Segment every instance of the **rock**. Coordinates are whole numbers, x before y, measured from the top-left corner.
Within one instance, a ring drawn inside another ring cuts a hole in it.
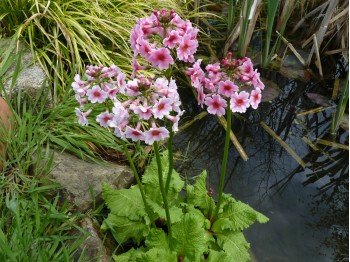
[[[12,113],[6,101],[2,98],[0,98],[0,137],[6,138],[7,136],[7,134],[10,130],[10,125],[12,118]],[[2,163],[2,159],[4,159],[4,154],[6,153],[2,151],[7,147],[5,145],[0,142],[0,170],[1,171],[3,166]]]
[[[73,155],[63,152],[54,152],[52,167],[50,174],[54,181],[62,185],[63,190],[62,191],[66,199],[68,199],[75,206],[77,210],[84,211],[90,208],[92,208],[94,203],[99,204],[102,200],[101,190],[102,191],[101,185],[104,181],[115,188],[128,188],[134,180],[133,172],[129,166],[124,166],[113,163],[106,163],[100,164],[88,162],[80,159]],[[42,160],[41,165],[45,165]]]
[[[18,54],[13,46],[12,39],[0,39],[0,50],[4,50],[4,47],[12,48],[12,57],[16,57],[15,58],[12,65],[8,69],[4,76],[4,85],[5,91],[10,98],[11,99],[18,94],[19,90],[30,95],[31,98],[36,99],[40,94],[41,87],[45,89],[41,95],[47,95],[48,101],[47,105],[51,104],[51,95],[50,90],[45,82],[46,75],[41,67],[39,63],[34,63],[33,56],[29,47],[24,47],[24,45],[20,45],[19,51],[23,48],[23,52],[21,56],[21,62],[20,71],[15,82],[12,87],[13,75],[16,69],[16,59],[18,58]]]
[[[93,222],[91,218],[86,217],[79,222],[80,226],[88,235],[84,241],[79,247],[74,256],[73,261],[95,261],[106,262],[110,261],[111,253],[105,246],[101,236],[98,224]],[[82,233],[76,229],[73,235],[81,235]]]

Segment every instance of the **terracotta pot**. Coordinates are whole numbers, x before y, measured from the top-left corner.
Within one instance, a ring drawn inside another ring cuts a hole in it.
[[[0,136],[6,136],[7,132],[9,132],[11,123],[12,121],[12,114],[10,109],[6,101],[2,98],[0,98]],[[2,170],[2,164],[3,154],[5,154],[6,153],[2,151],[5,150],[5,145],[1,143],[0,144],[0,170]]]

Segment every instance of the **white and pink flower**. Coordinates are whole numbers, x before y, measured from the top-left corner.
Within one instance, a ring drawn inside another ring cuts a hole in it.
[[[253,109],[257,109],[258,106],[261,101],[261,96],[262,98],[261,91],[259,88],[256,88],[254,91],[253,89],[250,95],[250,104]]]
[[[225,109],[227,105],[227,103],[225,99],[224,99],[219,95],[214,95],[211,97],[207,97],[206,96],[204,104],[208,106],[207,111],[211,114],[221,116],[225,114]]]
[[[114,115],[113,113],[109,113],[107,110],[106,112],[104,112],[100,114],[96,117],[96,121],[103,127],[108,127],[109,125],[109,121],[113,119]]]
[[[145,143],[151,145],[156,141],[161,141],[168,137],[169,137],[169,131],[164,127],[153,127],[146,131],[144,132],[145,136]]]
[[[98,86],[93,86],[91,90],[90,88],[87,92],[88,100],[92,103],[103,103],[106,99],[108,95],[105,91],[104,91]]]
[[[163,69],[168,69],[169,67],[169,65],[174,64],[174,61],[170,53],[169,49],[165,48],[161,48],[153,50],[152,50],[146,58],[147,61],[151,63],[154,67],[162,70]]]
[[[249,93],[245,91],[241,91],[240,93],[236,92],[232,95],[230,103],[230,107],[233,113],[234,112],[242,113],[246,112],[247,108],[250,106]]]

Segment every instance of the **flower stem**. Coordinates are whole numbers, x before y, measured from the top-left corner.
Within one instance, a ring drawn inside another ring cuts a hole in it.
[[[169,167],[166,182],[165,189],[165,193],[168,194],[168,192],[170,184],[173,168],[173,151],[172,147],[173,141],[174,132],[172,131],[171,131],[169,136],[168,143],[168,161]]]
[[[221,172],[219,188],[218,197],[216,208],[213,215],[212,220],[216,220],[217,219],[220,208],[222,201],[222,196],[225,178],[227,167],[228,154],[230,137],[231,125],[231,117],[232,113],[230,107],[230,97],[227,102],[228,104],[226,109],[227,113],[227,119],[226,117],[227,122],[226,131],[225,141],[224,148],[224,152],[222,162]]]
[[[145,206],[146,213],[148,214],[150,220],[153,221],[153,216],[150,215],[152,214],[150,211],[149,206],[146,200],[146,198],[142,184],[136,168],[133,160],[131,157],[126,145],[125,141],[122,139],[121,139],[124,151],[125,154],[128,160],[133,171],[134,175],[135,178],[141,194],[144,206]]]
[[[171,241],[172,237],[171,222],[169,208],[167,198],[165,191],[163,180],[162,167],[160,156],[159,147],[157,140],[154,143],[154,148],[157,162],[158,170],[158,174],[160,190],[161,192],[164,204],[165,212],[166,212],[167,226],[168,228],[169,244],[171,250]]]

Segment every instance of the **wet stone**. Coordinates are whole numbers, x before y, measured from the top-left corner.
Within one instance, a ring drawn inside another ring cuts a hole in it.
[[[117,189],[128,188],[134,180],[134,177],[131,168],[128,166],[124,166],[109,162],[100,164],[96,163],[87,162],[73,155],[66,153],[55,152],[53,159],[52,168],[49,175],[56,182],[62,185],[61,193],[65,199],[74,205],[76,210],[84,211],[102,202],[102,183],[104,182]],[[45,165],[42,160],[41,165]]]

